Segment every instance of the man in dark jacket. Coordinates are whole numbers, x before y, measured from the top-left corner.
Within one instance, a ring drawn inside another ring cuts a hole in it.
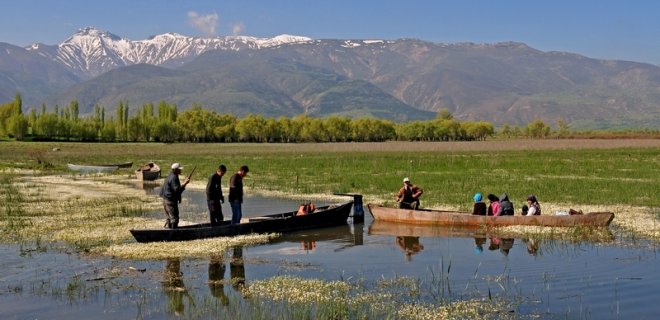
[[[209,211],[210,217],[210,222],[212,226],[220,225],[224,219],[222,211],[221,203],[224,203],[224,196],[222,190],[221,181],[223,177],[227,170],[225,165],[221,164],[216,171],[209,178],[206,188],[207,203]]]
[[[229,187],[229,201],[232,211],[232,224],[239,224],[242,217],[243,187],[243,177],[245,177],[249,171],[248,165],[244,165],[240,167],[239,171],[230,178]]]
[[[178,205],[181,201],[181,197],[186,185],[190,182],[190,178],[186,178],[181,185],[179,177],[183,168],[178,162],[171,165],[171,170],[160,191],[160,195],[163,199],[163,203],[165,211],[168,217],[166,223],[166,227],[169,228],[174,229],[178,227],[179,219],[179,210]]]

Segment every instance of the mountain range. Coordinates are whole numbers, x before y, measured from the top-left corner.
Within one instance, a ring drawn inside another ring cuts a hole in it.
[[[594,59],[566,52],[543,52],[517,42],[486,44],[465,43],[445,44],[412,39],[385,40],[343,39],[313,39],[299,36],[283,35],[272,38],[237,36],[199,38],[170,33],[154,36],[146,40],[132,41],[91,27],[82,29],[58,45],[34,44],[24,48],[0,42],[0,101],[11,101],[17,93],[21,93],[25,109],[68,105],[73,99],[78,101],[81,114],[90,113],[95,105],[104,106],[109,113],[122,101],[128,102],[133,111],[146,102],[167,101],[184,110],[195,104],[224,113],[232,113],[238,116],[255,113],[271,116],[292,116],[304,113],[313,116],[339,115],[353,117],[371,116],[399,121],[434,118],[439,110],[447,109],[459,120],[483,120],[499,124],[523,125],[538,118],[552,125],[561,117],[575,128],[606,128],[619,127],[660,128],[660,66],[636,62]]]

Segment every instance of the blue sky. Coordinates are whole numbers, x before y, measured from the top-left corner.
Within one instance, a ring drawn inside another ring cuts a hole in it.
[[[266,0],[258,1],[250,0],[230,1],[208,0],[0,0],[0,41],[22,46],[37,42],[48,44],[58,44],[83,27],[92,26],[132,40],[145,39],[152,35],[173,32],[189,36],[229,35],[236,34],[269,38],[281,34],[301,35],[317,39],[385,39],[414,38],[434,42],[449,43],[462,42],[491,43],[505,41],[523,42],[539,50],[572,52],[594,58],[638,61],[660,65],[660,1],[650,0],[615,1],[611,0],[525,0],[514,1],[500,0],[418,0],[402,1],[378,0],[284,1]]]

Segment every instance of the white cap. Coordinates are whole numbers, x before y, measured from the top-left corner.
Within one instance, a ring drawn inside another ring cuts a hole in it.
[[[173,165],[172,163],[171,169],[183,169],[183,167],[178,163],[174,163]]]
[[[407,177],[406,176],[403,180],[404,184],[406,182],[410,182],[410,179]]]

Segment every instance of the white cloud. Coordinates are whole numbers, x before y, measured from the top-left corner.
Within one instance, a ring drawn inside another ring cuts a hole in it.
[[[211,36],[215,35],[215,30],[218,23],[219,17],[217,13],[206,15],[201,15],[194,11],[190,11],[187,15],[189,24],[195,28],[199,30],[207,36]]]
[[[239,35],[243,33],[245,29],[245,25],[241,22],[237,22],[239,23],[235,23],[232,27],[232,34],[236,36],[237,35]]]

